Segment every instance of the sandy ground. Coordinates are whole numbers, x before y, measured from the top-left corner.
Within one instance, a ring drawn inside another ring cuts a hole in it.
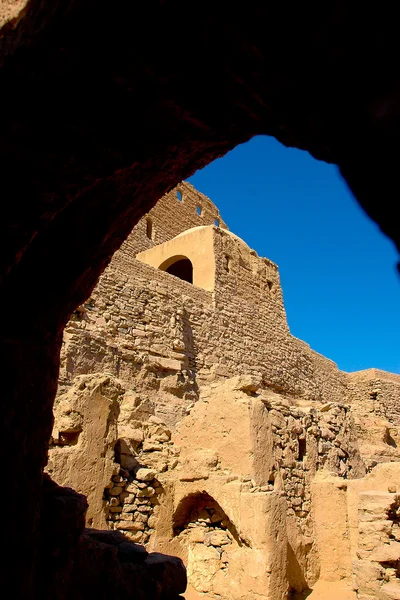
[[[307,597],[307,600],[356,600],[356,594],[351,588],[351,583],[345,580],[337,582],[318,581],[311,592]],[[182,598],[186,600],[209,600],[210,597],[202,594],[199,594],[189,586],[186,592]]]
[[[344,580],[337,582],[318,581],[314,587],[311,593],[307,598],[307,600],[356,600],[356,593],[352,589],[351,582]]]
[[[198,594],[194,589],[189,586],[188,586],[187,590],[183,597],[181,597],[186,599],[184,600],[207,600],[207,596]]]

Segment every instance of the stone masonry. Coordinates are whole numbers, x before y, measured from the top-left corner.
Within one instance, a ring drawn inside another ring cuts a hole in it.
[[[76,311],[65,330],[54,428],[49,450],[48,471],[59,484],[70,485],[88,497],[87,525],[115,530],[152,550],[178,555],[185,561],[190,583],[199,592],[216,599],[282,600],[310,590],[317,581],[351,580],[359,600],[399,598],[398,495],[400,491],[400,376],[372,369],[350,374],[339,371],[335,364],[289,333],[277,266],[248,247],[246,243],[229,231],[214,203],[187,183],[182,183],[168,194],[140,221],[100,279],[90,299]]]

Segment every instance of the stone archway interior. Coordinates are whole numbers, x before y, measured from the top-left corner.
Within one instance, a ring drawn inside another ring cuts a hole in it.
[[[232,575],[229,570],[232,559],[237,551],[244,545],[235,526],[215,499],[205,492],[189,494],[181,501],[174,516],[173,529],[174,536],[178,537],[186,555],[187,573],[190,584],[200,593],[217,593],[222,599],[221,590],[225,586],[221,582]]]

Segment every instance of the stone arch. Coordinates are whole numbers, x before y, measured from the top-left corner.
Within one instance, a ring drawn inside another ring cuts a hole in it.
[[[215,283],[215,262],[214,239],[216,229],[214,225],[198,226],[187,230],[173,238],[163,243],[141,252],[136,255],[137,259],[155,268],[174,275],[183,280],[188,281],[194,285],[208,291],[213,291]]]
[[[172,530],[173,528],[173,536],[179,535],[190,523],[194,522],[205,523],[206,525],[213,525],[224,530],[227,530],[240,547],[244,544],[234,524],[217,501],[206,491],[191,493],[183,497],[179,503],[173,517]]]
[[[167,272],[181,279],[190,283],[193,283],[193,265],[191,261],[187,256],[183,255],[175,255],[162,262],[158,268],[163,271]]]
[[[248,564],[253,550],[249,546],[241,537],[235,525],[215,498],[205,491],[197,491],[188,494],[181,499],[173,516],[172,525],[173,537],[179,542],[181,555],[187,568],[188,581],[197,592],[209,594],[221,598],[220,600],[241,598],[244,590],[240,588],[240,572],[243,564]]]

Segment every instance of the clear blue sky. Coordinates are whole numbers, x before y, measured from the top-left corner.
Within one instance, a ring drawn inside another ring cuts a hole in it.
[[[218,207],[229,228],[241,237],[262,256],[268,257],[279,265],[286,311],[292,334],[310,344],[312,348],[335,361],[342,370],[351,371],[374,367],[400,374],[400,278],[395,268],[397,257],[394,245],[365,214],[348,190],[336,167],[317,161],[305,152],[284,147],[274,139],[262,136],[240,146],[195,174],[189,180],[197,189],[209,196]]]

